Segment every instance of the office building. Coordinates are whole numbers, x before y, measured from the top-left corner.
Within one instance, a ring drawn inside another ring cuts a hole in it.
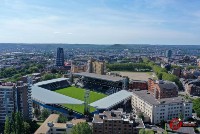
[[[28,86],[21,82],[16,83],[18,84],[12,84],[14,83],[0,85],[0,123],[4,123],[5,121],[6,116],[11,117],[12,112],[20,112],[25,119],[31,119],[32,117],[32,107],[31,94],[31,90]]]
[[[155,123],[155,124],[159,123],[163,120],[165,121],[169,121],[174,118],[178,118],[181,115],[183,115],[183,118],[186,119],[192,117],[192,107],[193,105],[191,101],[187,100],[186,101],[183,97],[177,96],[179,97],[168,98],[160,99],[156,99],[152,93],[146,90],[137,90],[133,91],[132,101],[132,105],[133,111],[135,111],[137,113],[141,112],[148,116],[151,123]]]
[[[172,50],[166,50],[165,55],[166,58],[171,58],[172,56]]]
[[[126,134],[124,133],[131,134],[138,134],[140,129],[144,128],[144,125],[142,120],[137,118],[136,119],[136,115],[128,114],[122,111],[124,110],[121,109],[117,109],[119,110],[105,111],[103,113],[95,114],[94,115],[92,123],[93,125],[93,134]]]
[[[57,53],[56,62],[56,66],[59,66],[57,67],[61,66],[60,67],[63,66],[64,66],[64,52],[63,48],[57,48]]]

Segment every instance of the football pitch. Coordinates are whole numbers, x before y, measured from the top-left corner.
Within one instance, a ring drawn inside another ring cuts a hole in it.
[[[55,90],[55,92],[71,97],[79,100],[84,101],[85,90],[81,88],[73,87],[68,87],[66,88]],[[90,91],[89,103],[95,102],[96,101],[107,96],[107,95],[101,93],[93,92],[95,91]],[[70,109],[71,109],[80,113],[84,113],[84,105],[68,104],[66,104],[62,105]],[[96,111],[95,110],[95,108],[94,107],[90,107],[90,112]]]

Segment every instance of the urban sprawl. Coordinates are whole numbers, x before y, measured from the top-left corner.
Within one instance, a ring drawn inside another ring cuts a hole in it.
[[[11,134],[11,133],[22,134],[80,134],[149,134],[160,133],[167,134],[173,133],[188,134],[200,133],[200,127],[199,127],[200,119],[200,46],[190,45],[158,45],[136,44],[128,45],[124,44],[104,45],[80,44],[0,44],[0,133]]]

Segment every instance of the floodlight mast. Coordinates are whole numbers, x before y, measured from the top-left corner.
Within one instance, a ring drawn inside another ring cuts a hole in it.
[[[89,106],[89,102],[90,90],[86,89],[85,91],[84,100],[84,114],[89,114],[90,111]]]

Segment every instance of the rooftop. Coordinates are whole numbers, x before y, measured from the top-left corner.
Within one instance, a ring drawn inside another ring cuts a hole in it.
[[[165,90],[165,89],[169,90],[174,89],[178,90],[178,86],[173,82],[165,81],[161,81],[163,82],[159,82],[158,85],[159,86],[161,90]]]
[[[48,122],[51,122],[56,123],[58,119],[59,115],[57,114],[51,114],[45,121],[36,131],[34,134],[46,134],[50,129],[47,125]]]
[[[174,103],[185,102],[185,99],[183,97],[177,96],[179,97],[168,98],[160,99],[156,99],[151,93],[146,90],[136,90],[132,92],[134,93],[133,94],[138,96],[138,97],[151,104],[152,105],[167,104]]]
[[[96,101],[90,104],[90,106],[92,106],[98,109],[108,109],[130,98],[131,98],[132,94],[132,92],[129,92],[125,90],[122,90],[118,92],[110,95],[106,97]]]
[[[70,78],[56,78],[58,79],[53,79],[45,81],[39,82],[33,85],[38,86],[39,86],[48,84],[61,81],[68,80]]]
[[[13,86],[4,86],[0,85],[0,89],[13,89]]]
[[[74,98],[63,95],[49,90],[36,86],[32,86],[32,99],[39,102],[46,104],[83,104],[84,102]]]
[[[53,123],[53,127],[58,128],[65,128],[66,130],[67,124],[71,124],[72,122],[72,125],[75,125],[81,122],[86,122],[86,120],[84,119],[73,119],[70,121],[66,123],[57,123],[59,116],[59,114],[51,114],[43,123],[36,131],[34,134],[47,134],[48,132],[49,130],[50,132],[50,127],[48,127],[48,123],[50,122]]]
[[[137,118],[136,115],[124,112],[123,113],[123,109],[117,109],[119,110],[104,111],[103,113],[95,114],[94,113],[93,121],[91,122],[96,123],[103,123],[103,120],[121,120],[127,123],[127,122],[130,123],[134,123],[134,122],[136,123],[135,126],[138,127],[144,128],[144,125],[142,120]]]
[[[115,82],[120,81],[121,81],[125,78],[121,77],[119,77],[115,76],[117,77],[107,75],[103,75],[92,73],[84,72],[80,72],[82,73],[74,73],[74,75],[85,76],[85,77],[94,78],[102,80],[106,80]]]

